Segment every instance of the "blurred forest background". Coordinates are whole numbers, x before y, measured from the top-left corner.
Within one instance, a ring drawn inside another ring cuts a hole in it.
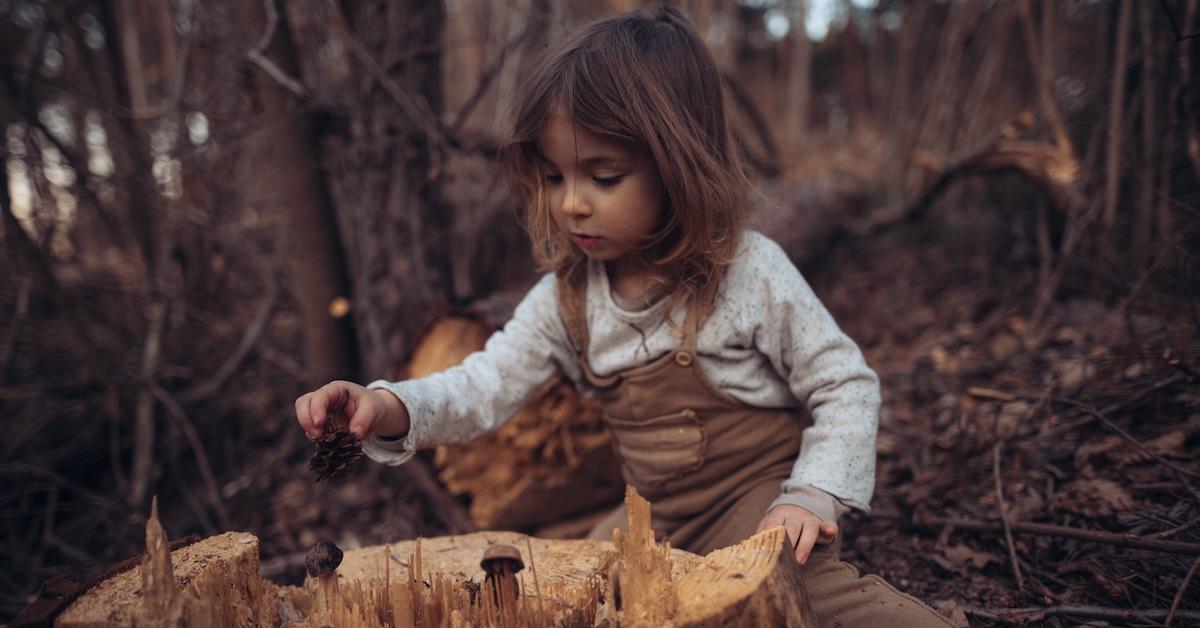
[[[307,547],[325,537],[347,547],[470,530],[469,495],[451,495],[439,480],[432,456],[398,468],[364,465],[348,480],[314,485],[304,463],[311,447],[294,423],[293,399],[333,377],[363,381],[400,374],[421,331],[450,312],[472,310],[498,324],[536,276],[514,205],[494,160],[506,128],[506,105],[538,51],[576,24],[639,4],[621,0],[361,0],[0,0],[0,212],[0,427],[0,623],[19,613],[48,578],[66,572],[85,578],[140,550],[152,494],[173,537],[244,529],[263,539],[263,573],[282,582],[299,579]],[[977,623],[1200,622],[1200,267],[1200,44],[1197,0],[679,0],[707,41],[724,76],[738,141],[761,186],[755,224],[783,244],[883,378],[885,399],[875,514],[849,517],[846,557],[959,619]]]

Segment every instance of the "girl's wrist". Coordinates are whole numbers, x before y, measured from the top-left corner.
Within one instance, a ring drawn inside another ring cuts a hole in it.
[[[403,403],[396,395],[384,388],[372,389],[373,393],[378,394],[383,404],[384,410],[383,416],[380,424],[374,435],[386,438],[398,439],[406,436],[410,427],[410,420],[407,409]]]

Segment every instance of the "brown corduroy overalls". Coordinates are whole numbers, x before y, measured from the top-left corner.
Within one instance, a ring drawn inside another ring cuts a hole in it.
[[[771,502],[779,495],[781,482],[788,478],[799,452],[804,425],[795,410],[755,408],[733,398],[713,386],[696,366],[697,317],[690,306],[684,320],[682,348],[646,364],[605,376],[594,374],[587,359],[588,334],[585,314],[570,332],[579,352],[579,366],[612,431],[625,481],[652,503],[652,528],[673,546],[701,555],[752,536]],[[823,626],[948,626],[952,624],[920,601],[899,591],[877,576],[860,577],[855,567],[838,559],[840,537],[831,545],[817,545],[802,571],[815,616]],[[623,505],[598,522],[588,538],[610,539],[614,528],[627,527]]]

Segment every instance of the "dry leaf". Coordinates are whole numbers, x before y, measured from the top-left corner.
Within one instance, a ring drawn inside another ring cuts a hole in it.
[[[977,572],[990,563],[1001,563],[1002,559],[998,555],[986,552],[982,552],[961,544],[956,544],[945,549],[941,555],[935,555],[931,558],[940,566],[947,570],[963,575],[967,575],[972,572]]]
[[[1063,487],[1056,496],[1055,501],[1061,507],[1089,517],[1107,517],[1118,511],[1127,509],[1135,503],[1130,493],[1115,481],[1099,478],[1090,479],[1073,481]]]

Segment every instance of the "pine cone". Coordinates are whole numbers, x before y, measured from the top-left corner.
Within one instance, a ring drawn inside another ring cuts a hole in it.
[[[344,430],[344,426],[335,425],[336,421],[330,416],[325,423],[325,433],[315,441],[316,450],[311,456],[308,463],[309,469],[317,473],[317,481],[345,476],[363,455],[361,444],[350,432]]]

